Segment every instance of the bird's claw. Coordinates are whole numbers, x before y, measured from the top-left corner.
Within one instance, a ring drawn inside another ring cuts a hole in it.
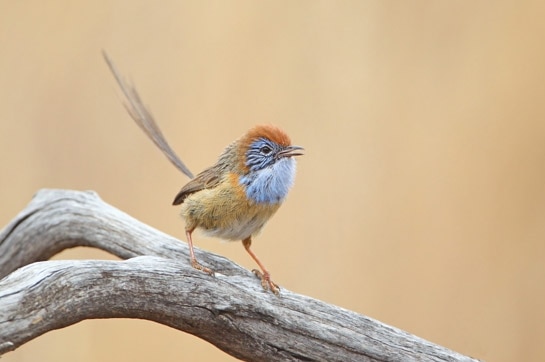
[[[200,270],[212,276],[216,275],[215,274],[214,271],[208,268],[203,266],[195,260],[191,260],[191,263],[192,267],[198,270]]]
[[[264,273],[259,270],[253,268],[252,272],[261,280],[261,284],[264,290],[269,290],[278,296],[280,291],[280,287],[270,279],[270,274],[267,272]]]

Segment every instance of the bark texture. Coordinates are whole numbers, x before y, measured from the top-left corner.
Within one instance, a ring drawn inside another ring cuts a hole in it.
[[[10,351],[48,331],[65,327],[86,319],[105,318],[138,318],[154,321],[203,338],[232,356],[250,361],[477,361],[362,315],[283,289],[278,297],[264,290],[253,274],[224,258],[197,249],[197,258],[217,271],[214,278],[189,266],[187,245],[140,222],[102,201],[95,193],[63,190],[42,190],[0,233],[0,283],[0,354]],[[65,248],[89,246],[105,250],[126,261],[44,261]]]

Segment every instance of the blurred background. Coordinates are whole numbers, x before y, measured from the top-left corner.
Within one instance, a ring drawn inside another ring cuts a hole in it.
[[[0,152],[3,171],[0,180],[0,226],[8,223],[42,187],[97,191],[106,202],[167,233],[183,239],[183,223],[170,202],[187,179],[170,164],[127,115],[120,102],[119,91],[100,54],[106,49],[123,74],[131,77],[172,145],[194,173],[212,164],[226,145],[257,123],[274,123],[287,130],[295,144],[304,146],[307,154],[299,159],[297,181],[285,204],[252,245],[282,287],[359,312],[467,355],[490,361],[544,361],[545,331],[545,27],[543,2],[487,1],[469,2],[299,1],[106,1],[89,2],[43,1],[0,2]],[[93,320],[45,334],[3,357],[2,361],[230,361],[234,359],[197,338],[151,322],[135,320]],[[196,246],[223,255],[248,268],[255,267],[240,243],[223,243],[196,234]],[[113,258],[102,251],[79,248],[60,253],[56,258]]]

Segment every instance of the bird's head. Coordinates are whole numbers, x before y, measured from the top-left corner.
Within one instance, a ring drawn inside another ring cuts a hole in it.
[[[282,202],[293,183],[295,175],[296,163],[294,157],[302,155],[303,147],[291,145],[291,140],[285,132],[273,125],[259,125],[248,131],[238,142],[239,168],[244,171],[240,178],[240,182],[245,188],[247,197],[256,202],[272,204]]]

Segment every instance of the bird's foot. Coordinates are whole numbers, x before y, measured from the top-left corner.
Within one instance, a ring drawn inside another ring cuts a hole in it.
[[[278,296],[280,291],[280,287],[275,283],[271,280],[270,275],[268,272],[263,273],[260,270],[254,269],[251,271],[261,280],[261,284],[264,290],[269,290]]]
[[[203,266],[199,263],[198,263],[196,259],[192,259],[191,262],[192,267],[198,270],[200,270],[212,276],[214,276],[215,275],[214,271],[208,268]]]

